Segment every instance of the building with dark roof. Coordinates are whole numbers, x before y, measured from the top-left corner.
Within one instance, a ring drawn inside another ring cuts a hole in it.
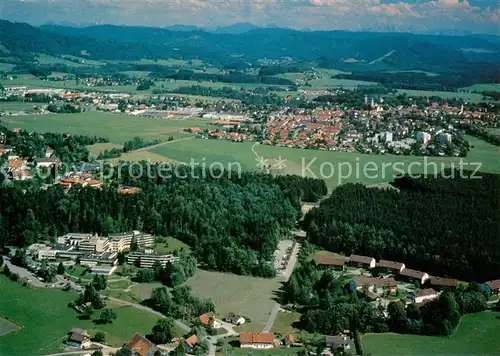
[[[321,257],[319,258],[317,263],[322,266],[325,266],[332,269],[336,270],[343,271],[344,269],[345,260],[340,258],[328,257],[324,256],[326,257]]]
[[[405,268],[405,264],[400,262],[396,262],[387,260],[380,260],[378,264],[379,269],[382,271],[389,273],[401,273]]]
[[[458,280],[456,279],[452,279],[437,277],[431,277],[430,280],[430,284],[432,287],[441,289],[446,288],[457,288],[458,286]]]
[[[366,256],[355,255],[351,255],[349,258],[349,265],[370,269],[376,267],[376,262],[375,258]]]
[[[416,282],[418,281],[421,285],[425,283],[430,277],[427,273],[411,269],[406,268],[398,275],[402,278],[407,280],[411,282]]]
[[[153,343],[147,339],[142,335],[138,333],[135,333],[132,339],[129,343],[131,350],[133,355],[140,356],[153,356],[157,349]]]

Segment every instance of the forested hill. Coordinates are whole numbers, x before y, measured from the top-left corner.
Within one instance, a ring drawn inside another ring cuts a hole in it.
[[[361,185],[347,184],[336,189],[328,199],[324,201],[318,209],[314,209],[305,217],[305,228],[308,233],[308,239],[313,243],[335,252],[352,253],[403,262],[410,268],[424,271],[432,275],[482,282],[488,280],[500,278],[500,238],[498,220],[500,213],[500,176],[491,174],[482,174],[482,179],[441,178],[399,179],[394,183],[400,190],[368,188]]]
[[[90,232],[105,235],[115,232],[141,230],[160,236],[175,236],[191,246],[199,262],[209,269],[268,277],[275,276],[274,253],[278,240],[292,229],[300,215],[300,198],[313,200],[327,192],[324,181],[291,176],[281,177],[252,173],[245,173],[213,179],[205,171],[206,180],[201,170],[193,173],[189,167],[182,166],[168,179],[163,165],[163,175],[154,176],[159,167],[144,167],[142,177],[138,178],[137,165],[125,165],[121,167],[120,180],[115,169],[115,182],[99,190],[74,185],[67,193],[62,186],[52,186],[47,189],[8,187],[0,188],[0,248],[7,246],[25,246],[40,241],[51,239],[69,232]],[[117,192],[118,182],[132,184],[142,190],[134,195],[122,195]]]
[[[0,21],[0,49],[16,55],[38,52],[56,55],[64,54],[81,55],[82,50],[86,52],[91,59],[116,59],[167,58],[198,59],[217,65],[238,61],[243,63],[247,61],[254,62],[258,59],[288,57],[297,61],[317,61],[318,65],[346,70],[353,72],[372,70],[425,70],[435,72],[479,72],[481,68],[494,66],[500,59],[497,42],[486,37],[468,36],[461,37],[418,35],[399,33],[382,33],[331,31],[320,31],[304,32],[286,29],[255,29],[242,33],[213,33],[200,30],[186,31],[175,31],[157,28],[114,26],[108,25],[83,28],[75,28],[49,25],[38,28],[23,24]]]

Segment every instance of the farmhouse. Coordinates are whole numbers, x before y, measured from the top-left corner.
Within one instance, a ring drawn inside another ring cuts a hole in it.
[[[335,349],[339,349],[348,350],[352,348],[354,344],[353,340],[350,336],[342,334],[341,335],[333,336],[325,336],[325,343],[328,348]]]
[[[224,320],[227,322],[238,326],[243,324],[247,321],[246,320],[243,316],[235,314],[231,312],[226,316]]]
[[[494,280],[486,282],[486,284],[490,289],[491,287],[492,292],[496,293],[500,293],[500,279],[496,279],[498,280]]]
[[[378,264],[378,266],[381,272],[392,273],[401,273],[405,268],[405,264],[403,263],[390,261],[388,260],[380,260]]]
[[[213,315],[205,314],[204,314],[199,317],[199,319],[200,323],[204,326],[207,327],[211,327],[215,329],[218,329],[222,327],[222,325],[220,322],[216,321]]]
[[[130,347],[133,355],[142,356],[153,356],[156,350],[157,350],[154,344],[142,335],[138,333],[135,333],[132,339],[129,344]]]
[[[418,271],[411,269],[405,268],[400,274],[401,277],[411,282],[417,282],[417,281],[421,284],[423,284],[430,278],[428,274],[424,272]]]
[[[344,259],[329,257],[322,257],[318,259],[318,264],[322,266],[325,266],[334,270],[341,271],[345,270],[344,269],[345,260]]]
[[[240,348],[267,349],[274,347],[274,334],[270,333],[261,333],[242,332],[240,335]]]
[[[439,298],[439,293],[434,290],[435,289],[429,288],[428,289],[424,289],[417,293],[415,297],[415,303],[418,304],[422,303]]]
[[[430,285],[434,288],[440,289],[451,288],[456,288],[458,285],[458,280],[456,279],[452,279],[437,277],[431,277],[430,280]]]
[[[198,338],[196,334],[194,334],[188,338],[184,341],[184,345],[187,353],[191,353],[193,350],[198,341]]]
[[[73,328],[68,334],[67,344],[68,344],[74,347],[82,348],[82,349],[88,346],[90,346],[90,336],[85,330],[78,328]]]

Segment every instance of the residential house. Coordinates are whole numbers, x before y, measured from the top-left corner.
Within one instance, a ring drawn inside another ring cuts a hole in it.
[[[417,282],[417,281],[422,285],[430,278],[428,274],[427,273],[411,269],[406,268],[398,275],[402,278],[407,280],[410,282]]]
[[[129,343],[132,353],[132,355],[139,356],[153,356],[157,349],[153,343],[147,339],[142,335],[138,333],[135,333],[132,339]]]
[[[362,268],[370,269],[375,268],[376,264],[376,262],[375,258],[371,257],[356,255],[351,255],[349,258],[349,265],[350,265]]]
[[[418,304],[433,300],[439,298],[439,293],[433,289],[431,288],[426,288],[428,289],[423,289],[416,294],[415,297],[415,303]]]
[[[242,332],[240,335],[240,348],[267,349],[274,347],[274,334],[270,333],[261,333]]]
[[[89,346],[90,346],[90,336],[85,330],[78,328],[73,328],[68,334],[67,344],[72,345],[70,346],[81,348],[83,349]]]
[[[493,293],[499,294],[500,292],[500,279],[496,279],[498,280],[494,280],[486,282],[486,285],[490,288]]]
[[[348,350],[354,347],[354,341],[350,336],[345,334],[340,334],[342,335],[332,336],[325,336],[325,343],[328,348],[335,349],[339,349]]]
[[[284,337],[283,343],[286,347],[290,347],[296,343],[296,340],[294,336],[290,334]]]
[[[227,322],[237,326],[242,325],[246,322],[246,319],[242,316],[231,312],[226,316],[224,320]]]
[[[384,291],[395,292],[397,291],[397,281],[393,278],[369,277],[354,277],[354,281],[356,284],[356,290],[361,290],[365,288],[370,288],[372,287],[376,289],[379,288],[383,289]]]
[[[223,326],[222,325],[219,321],[215,320],[214,315],[204,314],[199,317],[199,319],[201,324],[206,327],[211,327],[215,329],[219,329]]]
[[[198,341],[198,338],[196,334],[195,334],[191,336],[184,341],[184,345],[187,353],[192,353]]]
[[[452,279],[437,277],[431,277],[430,280],[430,285],[434,288],[438,289],[453,288],[457,288],[458,286],[458,280],[456,279]]]
[[[58,159],[54,157],[49,157],[51,158],[37,158],[36,161],[36,166],[39,167],[44,167],[49,168],[59,163],[59,161]]]
[[[378,269],[379,267],[380,272],[392,274],[401,273],[405,267],[405,264],[400,262],[396,262],[387,260],[380,260],[378,264]]]
[[[318,261],[318,265],[325,266],[334,270],[341,271],[345,270],[344,269],[345,260],[340,258],[328,257],[320,257]]]

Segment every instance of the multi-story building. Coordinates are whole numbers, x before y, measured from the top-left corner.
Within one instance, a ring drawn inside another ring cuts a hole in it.
[[[143,248],[150,247],[154,245],[154,236],[148,234],[142,233],[139,231],[135,230],[130,232],[111,234],[109,235],[110,239],[110,250],[114,252],[120,252],[130,248],[133,238],[137,243],[138,247]]]
[[[154,253],[153,250],[146,250],[142,251],[138,251],[130,252],[127,256],[127,264],[135,264],[142,268],[151,268],[155,262],[159,262],[162,267],[165,267],[167,263],[175,263],[179,261],[179,257],[175,256],[171,254],[162,254]]]
[[[100,237],[91,237],[91,238],[84,240],[80,241],[78,245],[78,249],[81,251],[87,251],[91,253],[98,253],[105,252],[109,250],[110,242],[108,238]]]

